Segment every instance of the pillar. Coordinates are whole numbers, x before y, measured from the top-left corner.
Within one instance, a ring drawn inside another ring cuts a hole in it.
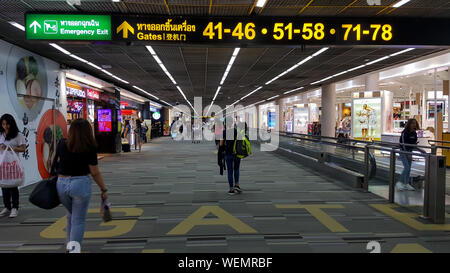
[[[322,108],[321,123],[321,136],[335,137],[336,112],[336,87],[335,83],[331,83],[333,84],[326,85],[322,87],[321,104]]]
[[[150,101],[146,101],[145,103],[144,101],[144,107],[142,115],[143,119],[151,119],[150,112]]]
[[[284,118],[284,116],[286,113],[284,111],[284,105],[285,107],[284,99],[280,99],[276,101],[276,105],[278,105],[279,113],[277,113],[278,115],[278,122],[279,126],[278,127],[280,132],[285,132],[286,130]]]
[[[368,91],[378,91],[379,89],[379,85],[378,87],[379,81],[379,73],[374,73],[365,76],[365,90]]]

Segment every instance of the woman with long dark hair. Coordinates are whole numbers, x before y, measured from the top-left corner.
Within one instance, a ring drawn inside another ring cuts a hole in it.
[[[0,150],[5,150],[9,145],[16,153],[25,152],[26,150],[26,142],[25,138],[22,133],[20,133],[16,122],[13,116],[9,114],[3,114],[0,119]],[[0,217],[3,217],[9,214],[9,217],[12,218],[17,217],[18,213],[19,205],[19,191],[17,186],[12,188],[2,188],[3,203],[5,207],[0,213]]]
[[[409,119],[400,137],[399,144],[400,142],[400,150],[411,153],[414,149],[419,151],[424,152],[416,147],[403,145],[402,144],[416,145],[418,143],[418,139],[417,135],[416,130],[420,130],[419,125],[416,119]],[[412,154],[401,153],[400,158],[404,166],[403,170],[400,176],[401,181],[396,184],[397,189],[401,191],[406,190],[414,191],[416,189],[410,185],[410,174],[412,163]]]
[[[90,123],[86,120],[82,119],[76,119],[71,125],[68,135],[68,139],[61,140],[58,146],[55,161],[56,167],[56,171],[58,175],[57,190],[61,202],[66,209],[67,221],[66,231],[67,235],[67,243],[71,241],[77,241],[81,246],[85,228],[85,221],[92,191],[90,174],[101,190],[101,199],[106,200],[108,196],[106,187],[98,167],[96,144]]]

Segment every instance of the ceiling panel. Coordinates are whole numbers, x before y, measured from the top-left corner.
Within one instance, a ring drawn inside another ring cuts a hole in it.
[[[133,90],[132,85],[136,85],[154,94],[171,103],[183,103],[184,99],[143,45],[108,44],[83,42],[77,43],[59,42],[60,46],[81,57],[98,65],[111,65],[107,70],[131,83],[126,85],[93,68],[57,51],[45,42],[26,41],[23,33],[6,22],[13,20],[23,24],[24,13],[28,11],[44,11],[118,13],[157,15],[165,14],[207,16],[290,16],[358,16],[365,17],[384,16],[427,17],[450,17],[450,1],[436,0],[432,2],[413,0],[399,9],[388,8],[398,0],[382,0],[382,6],[368,6],[366,0],[269,0],[264,8],[256,8],[254,0],[166,0],[167,4],[162,0],[122,0],[119,4],[108,0],[81,0],[82,4],[71,6],[61,0],[0,0],[0,35],[3,39],[64,64],[99,77],[129,90]],[[252,103],[304,85],[306,90],[314,88],[310,83],[350,68],[352,68],[403,49],[399,48],[366,47],[356,46],[350,47],[338,46],[330,49],[268,85],[264,83],[322,47],[290,48],[242,48],[217,98],[217,104],[232,103],[260,85],[265,87],[247,98],[244,103]],[[183,91],[193,104],[193,96],[204,96],[203,104],[208,106],[215,93],[232,54],[233,48],[201,47],[154,46],[156,52]],[[444,48],[420,48],[344,75],[329,81],[335,81],[359,75],[421,56],[433,53]]]

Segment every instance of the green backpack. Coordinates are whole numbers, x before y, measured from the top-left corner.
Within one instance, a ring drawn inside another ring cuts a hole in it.
[[[251,146],[250,142],[245,134],[245,132],[243,129],[240,133],[242,136],[242,141],[241,139],[240,141],[238,136],[237,139],[235,139],[233,147],[233,153],[237,155],[237,157],[242,159],[250,155],[251,153]]]

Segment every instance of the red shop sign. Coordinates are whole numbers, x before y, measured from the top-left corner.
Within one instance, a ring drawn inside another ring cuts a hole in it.
[[[122,116],[127,115],[132,115],[132,110],[121,110],[121,112]]]
[[[91,99],[99,100],[100,95],[99,92],[91,89],[86,89],[87,93],[87,97]]]
[[[129,103],[124,101],[121,101],[120,104],[125,106],[129,106]]]

